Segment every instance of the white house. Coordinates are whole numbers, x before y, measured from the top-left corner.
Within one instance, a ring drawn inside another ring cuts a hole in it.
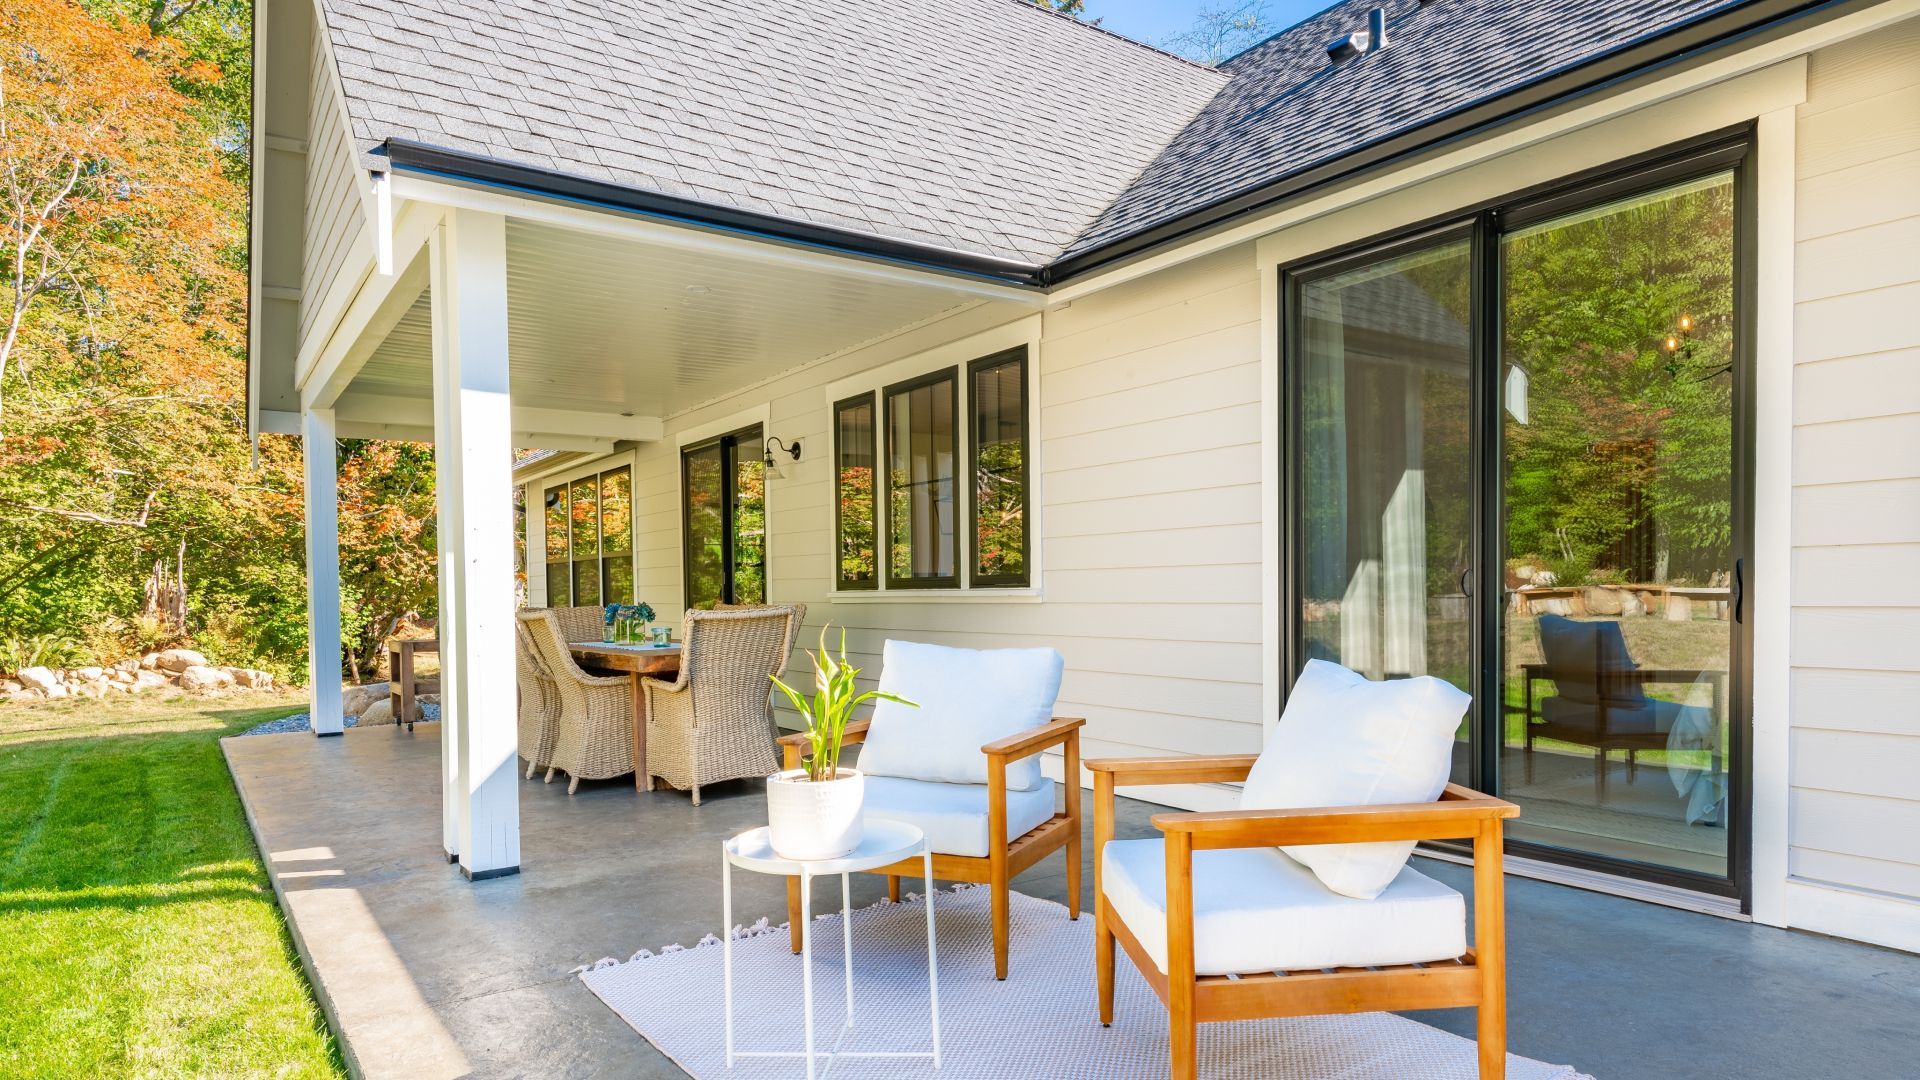
[[[663,615],[717,600],[803,601],[873,666],[888,635],[977,646],[1049,643],[1067,657],[1061,711],[1086,716],[1088,753],[1252,751],[1306,658],[1327,656],[1379,677],[1437,673],[1474,692],[1456,778],[1520,803],[1509,865],[1519,872],[1740,918],[1920,949],[1920,2],[1365,0],[1340,4],[1210,70],[1016,0],[932,0],[923,4],[613,0],[546,9],[345,0],[261,0],[256,23],[252,414],[258,428],[307,438],[316,730],[339,730],[333,438],[430,438],[440,449],[447,851],[474,877],[519,865],[511,638],[517,528],[534,604],[646,600]],[[1159,791],[1176,806],[1219,805],[1225,788]],[[555,451],[513,466],[515,447]]]

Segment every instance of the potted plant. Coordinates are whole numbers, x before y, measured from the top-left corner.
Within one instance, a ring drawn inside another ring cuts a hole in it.
[[[800,768],[781,772],[767,778],[770,844],[781,857],[796,860],[836,859],[852,851],[861,841],[864,778],[858,771],[839,767],[844,732],[857,705],[880,698],[916,708],[918,704],[884,691],[858,692],[856,680],[860,670],[846,662],[844,627],[837,659],[826,650],[826,627],[822,628],[819,652],[809,654],[814,670],[815,694],[808,699],[774,676],[769,676],[801,715],[809,748]]]

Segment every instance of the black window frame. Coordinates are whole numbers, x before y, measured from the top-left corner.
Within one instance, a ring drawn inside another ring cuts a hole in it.
[[[734,517],[737,494],[735,486],[740,447],[749,445],[755,460],[763,460],[765,451],[764,424],[756,422],[737,429],[681,446],[679,463],[680,559],[682,566],[682,598],[687,608],[696,607],[693,595],[692,564],[688,548],[691,539],[688,464],[693,455],[718,447],[721,452],[721,476],[724,490],[720,503],[722,549],[722,595],[715,603],[738,604],[735,547],[736,534]],[[762,535],[762,591],[767,591],[770,562],[770,535]],[[763,475],[763,500],[765,488]]]
[[[1277,268],[1281,334],[1279,470],[1282,514],[1280,575],[1282,696],[1287,697],[1306,658],[1300,617],[1304,547],[1299,416],[1300,286],[1310,279],[1467,232],[1473,244],[1472,412],[1476,578],[1502,563],[1501,474],[1486,458],[1502,454],[1500,411],[1503,297],[1500,240],[1507,233],[1557,217],[1722,173],[1731,173],[1735,192],[1734,227],[1735,388],[1732,449],[1737,476],[1733,499],[1733,555],[1743,583],[1743,608],[1753,611],[1754,317],[1758,273],[1754,244],[1757,215],[1754,125],[1745,123],[1480,202],[1281,265]],[[1752,911],[1752,619],[1736,618],[1729,650],[1729,792],[1728,873],[1723,877],[1508,838],[1504,848],[1513,855],[1734,900]],[[1502,590],[1474,581],[1471,593],[1477,628],[1472,637],[1472,697],[1482,703],[1500,683]],[[1472,762],[1472,785],[1484,791],[1499,775],[1499,744],[1484,737],[1485,723],[1476,710],[1476,753]],[[1448,841],[1423,845],[1470,859],[1470,845]]]
[[[625,556],[631,560],[637,558],[637,538],[634,533],[635,523],[632,513],[632,464],[627,462],[558,480],[538,480],[543,528],[541,555],[545,576],[544,590],[548,606],[576,606],[574,585],[578,564],[590,561],[594,564],[601,606],[609,603],[606,535],[603,521],[605,478],[623,472],[628,473],[629,493],[629,530],[627,551],[615,553],[614,558]],[[596,552],[590,559],[581,558],[574,551],[572,532],[573,521],[571,503],[573,486],[583,481],[591,481],[594,489],[595,506]],[[567,523],[567,558],[560,563],[548,562],[546,556],[551,530],[546,528],[550,497],[558,491],[568,501],[563,517]],[[566,604],[556,604],[553,567],[566,566],[566,579],[561,591]],[[530,574],[531,551],[527,551],[525,571]],[[525,521],[515,523],[517,528],[525,529]],[[632,597],[618,602],[630,603]]]
[[[879,486],[875,501],[882,510],[876,521],[881,525],[880,566],[876,568],[885,590],[955,590],[961,588],[960,569],[962,565],[961,536],[967,517],[964,500],[968,497],[961,489],[963,463],[960,427],[966,420],[962,405],[959,365],[940,368],[912,378],[884,386],[880,392],[883,415],[884,438],[876,442],[884,483]],[[892,573],[893,526],[892,513],[892,472],[895,399],[898,395],[942,383],[949,384],[953,411],[949,447],[954,466],[955,519],[950,554],[954,572],[950,575],[922,578],[896,578]]]
[[[832,543],[834,563],[834,587],[836,591],[867,592],[878,591],[884,570],[884,544],[885,522],[881,509],[882,440],[880,430],[880,411],[875,391],[869,390],[834,402],[831,413],[834,520]],[[872,575],[864,581],[850,580],[844,576],[842,474],[841,416],[847,410],[862,407],[868,410],[869,429],[868,436],[873,455],[872,475],[868,495],[874,531],[875,564]]]
[[[1032,559],[1032,457],[1029,349],[1024,344],[970,361],[966,366],[967,389],[965,422],[968,430],[967,465],[968,483],[966,525],[970,587],[990,589],[1030,587]],[[978,408],[976,379],[979,372],[1016,365],[1019,373],[1022,513],[1021,572],[1017,574],[983,574],[980,568],[980,549],[978,523],[979,505],[977,480],[981,447],[977,425]]]

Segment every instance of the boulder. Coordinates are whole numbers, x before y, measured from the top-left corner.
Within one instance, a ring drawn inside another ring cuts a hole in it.
[[[35,666],[22,669],[16,673],[16,677],[25,687],[47,692],[61,686],[61,677],[50,669],[43,666]]]
[[[7,691],[3,695],[6,700],[12,702],[30,702],[44,700],[45,694],[40,690],[23,687],[19,689]]]
[[[69,696],[69,691],[66,686],[59,684],[55,684],[40,691],[46,699],[59,699]]]
[[[208,659],[197,651],[182,648],[165,650],[157,655],[155,662],[159,669],[171,672],[184,672],[191,668],[208,666]]]
[[[10,694],[21,691],[26,689],[25,685],[10,678],[5,680],[0,680],[0,693]]]
[[[189,667],[180,672],[179,684],[183,689],[196,691],[215,690],[234,686],[234,677],[221,669],[202,664]]]
[[[138,662],[138,667],[142,669],[153,670],[158,667],[159,652],[144,654]]]
[[[370,704],[358,717],[357,726],[362,727],[389,725],[395,724],[391,699],[385,698]]]
[[[106,681],[98,682],[85,682],[74,684],[72,688],[72,694],[77,697],[104,698],[108,692]]]
[[[104,678],[106,674],[105,669],[95,666],[71,669],[67,674],[69,681],[93,682]]]
[[[136,658],[128,658],[120,661],[112,665],[112,669],[119,672],[130,673],[140,670],[141,666],[141,661]]]
[[[268,689],[273,685],[273,677],[270,673],[255,669],[227,667],[222,669],[233,676],[237,685],[246,688]]]
[[[132,689],[136,692],[168,686],[170,681],[164,676],[154,671],[144,670],[135,674]]]
[[[391,686],[386,681],[358,686],[346,687],[343,691],[343,716],[360,716],[376,701],[388,698]]]
[[[131,684],[135,682],[136,676],[133,672],[116,668],[110,672],[109,678],[113,683],[121,685]]]
[[[1584,600],[1588,614],[1596,616],[1620,616],[1623,611],[1623,591],[1608,587],[1589,587],[1584,590]]]

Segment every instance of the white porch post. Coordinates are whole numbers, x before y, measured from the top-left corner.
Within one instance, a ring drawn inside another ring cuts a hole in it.
[[[440,570],[444,798],[450,855],[456,856],[465,875],[474,880],[517,872],[519,864],[516,689],[511,487],[512,446],[509,386],[505,222],[501,215],[458,210],[449,212],[431,247],[433,351]]]
[[[318,736],[339,736],[344,728],[340,660],[342,646],[338,546],[338,514],[336,425],[333,409],[306,409],[302,421],[303,473],[305,497],[305,542],[309,636],[310,726]]]

